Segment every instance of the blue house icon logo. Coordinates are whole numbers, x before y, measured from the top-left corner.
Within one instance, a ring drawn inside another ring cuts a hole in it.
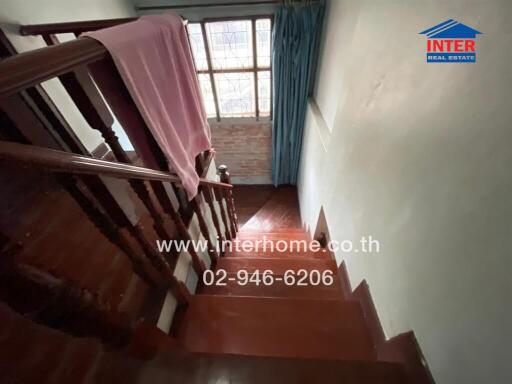
[[[476,62],[476,36],[482,33],[472,28],[453,19],[448,20],[419,33],[427,36],[427,62],[458,63],[462,62],[471,63]]]

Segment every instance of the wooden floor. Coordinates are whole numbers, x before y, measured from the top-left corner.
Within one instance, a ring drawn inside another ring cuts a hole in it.
[[[239,227],[244,225],[252,216],[256,214],[271,197],[275,194],[277,189],[271,185],[235,185],[233,189],[233,195],[236,206]]]
[[[285,186],[273,189],[270,194],[268,190],[257,188],[253,189],[250,193],[256,194],[260,194],[261,198],[252,197],[252,205],[247,202],[251,199],[247,196],[240,202],[235,199],[237,212],[242,208],[242,212],[249,212],[249,208],[253,210],[257,207],[256,201],[260,203],[266,198],[263,203],[243,225],[240,225],[242,231],[282,232],[287,231],[302,230],[297,192],[296,188],[291,186]],[[249,189],[244,193],[249,194]]]

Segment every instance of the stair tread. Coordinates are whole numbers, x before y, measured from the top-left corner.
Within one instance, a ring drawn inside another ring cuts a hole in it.
[[[225,354],[186,353],[174,351],[169,351],[149,363],[152,376],[148,377],[149,369],[146,369],[146,377],[153,382],[159,382],[216,383],[225,382],[228,376],[230,383],[259,384],[263,383],[272,384],[288,383],[293,384],[313,383],[332,384],[404,384],[403,368],[400,364],[385,362],[369,362],[341,361],[318,359],[275,358],[231,355]],[[126,372],[108,369],[108,376],[104,377],[106,382],[121,382],[123,378],[127,378]]]
[[[330,270],[335,274],[337,271],[337,266],[335,261],[330,259],[300,258],[291,259],[293,258],[263,257],[223,257],[218,260],[216,269],[223,269],[230,273],[235,273],[242,269],[252,272],[259,269],[262,272],[267,269],[272,271],[275,274],[283,274],[288,270],[293,270],[306,269],[307,271],[316,270],[322,271],[326,270]]]
[[[365,326],[362,312],[358,302],[327,299],[270,298],[202,295],[197,295],[192,298],[178,333],[178,338],[187,349],[193,352],[224,353],[259,356],[360,360],[375,361],[375,354],[370,336]]]
[[[282,231],[278,232],[272,232],[250,231],[241,231],[237,233],[237,238],[241,240],[260,240],[266,237],[269,241],[288,240],[303,240],[307,241],[311,240],[309,234],[301,231],[289,232]]]
[[[336,282],[329,286],[323,285],[314,286],[308,285],[309,286],[288,285],[282,281],[276,281],[271,285],[266,285],[262,283],[258,285],[251,283],[242,285],[235,281],[227,280],[225,285],[212,285],[203,287],[200,293],[210,295],[238,296],[271,297],[325,299],[338,299],[343,298],[343,293],[340,285]]]
[[[331,256],[329,252],[318,251],[314,252],[315,251],[295,252],[291,251],[283,252],[278,252],[269,250],[265,251],[261,250],[255,251],[231,250],[226,250],[224,258],[267,258],[296,260],[311,259],[332,260]]]
[[[304,228],[300,227],[274,227],[270,229],[272,230],[268,230],[267,233],[307,233],[307,232]],[[261,232],[262,230],[263,229],[250,228],[246,228],[242,226],[239,231],[238,233],[241,234],[248,234]],[[266,231],[264,230],[263,230],[264,233]]]

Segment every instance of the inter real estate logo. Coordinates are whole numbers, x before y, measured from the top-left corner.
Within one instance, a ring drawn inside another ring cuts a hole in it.
[[[476,35],[482,33],[453,19],[450,19],[446,21],[419,33],[427,36],[427,62],[457,63],[472,63],[476,62]]]

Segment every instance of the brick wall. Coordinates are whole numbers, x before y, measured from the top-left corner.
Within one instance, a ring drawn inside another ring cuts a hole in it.
[[[232,123],[221,122],[223,123],[211,123],[212,141],[212,145],[216,152],[216,165],[227,164],[233,183],[238,184],[271,184],[271,122],[254,122]]]

